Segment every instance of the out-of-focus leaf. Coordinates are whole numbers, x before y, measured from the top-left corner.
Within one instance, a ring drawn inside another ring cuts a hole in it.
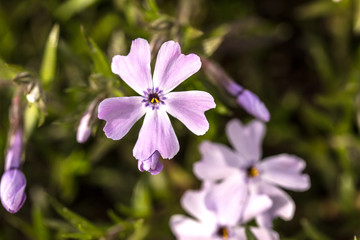
[[[32,214],[33,222],[37,240],[45,240],[49,239],[49,232],[47,228],[44,224],[44,219],[42,211],[40,207],[38,206],[34,206],[32,209]]]
[[[87,174],[90,169],[90,164],[85,157],[85,154],[82,152],[73,151],[70,156],[65,159],[60,158],[55,161],[53,165],[53,178],[56,182],[60,188],[61,193],[63,198],[67,200],[71,200],[75,195],[77,188],[76,177]]]
[[[40,77],[42,81],[42,84],[45,89],[49,88],[51,83],[55,77],[56,71],[57,56],[57,52],[59,37],[60,28],[58,24],[55,24],[52,29],[48,37],[42,61],[42,63],[40,71]]]
[[[0,80],[12,80],[20,73],[24,71],[22,67],[13,65],[10,65],[5,62],[0,58]]]
[[[88,236],[94,238],[100,238],[104,234],[102,230],[98,228],[98,227],[87,220],[86,219],[71,211],[56,200],[50,196],[48,196],[49,201],[54,208],[57,212],[60,215],[65,219],[72,225],[77,228],[80,232],[84,233]],[[92,238],[87,238],[90,239]]]
[[[59,237],[63,239],[81,239],[88,240],[95,239],[94,237],[89,234],[85,233],[62,233],[58,234]]]
[[[31,214],[32,212],[33,227],[35,231],[37,240],[46,240],[50,239],[50,234],[48,229],[46,225],[45,226],[44,213],[44,207],[46,206],[47,202],[46,196],[47,196],[45,192],[42,188],[35,187],[31,187],[30,194],[33,205]]]
[[[119,224],[117,223],[122,223],[124,220],[119,216],[115,213],[116,212],[112,210],[108,210],[107,213],[109,217],[114,223]]]
[[[208,57],[212,55],[215,52],[222,42],[225,35],[229,33],[230,29],[228,25],[221,25],[221,26],[216,28],[210,35],[210,37],[204,40],[203,43],[203,48],[206,55],[206,57]]]
[[[131,235],[126,239],[131,240],[140,240],[145,239],[145,238],[149,232],[149,226],[145,225],[144,226],[144,221],[141,219],[140,219],[136,221],[133,226],[134,227],[134,231],[132,235]]]
[[[110,68],[110,65],[104,54],[91,37],[87,35],[84,28],[82,26],[81,31],[83,36],[87,44],[88,48],[88,52],[92,60],[94,65],[94,69],[95,73],[100,73],[104,75],[106,77],[113,77],[113,75]]]
[[[152,205],[151,198],[148,186],[143,178],[139,180],[134,189],[131,201],[132,205],[132,208],[134,216],[139,217],[147,217],[151,215],[152,211]]]
[[[330,238],[323,233],[321,232],[312,225],[307,219],[303,219],[301,222],[301,224],[305,232],[309,239],[314,240],[331,240],[331,238]]]
[[[340,202],[343,209],[349,213],[355,211],[355,207],[356,191],[354,180],[351,175],[347,174],[343,174],[340,179],[340,191],[339,195],[341,201]]]
[[[97,2],[99,0],[68,0],[62,4],[55,10],[54,15],[58,18],[65,21],[69,19],[75,14],[84,10]]]
[[[302,6],[298,8],[296,12],[296,16],[300,19],[309,19],[318,17],[322,17],[327,15],[333,13],[333,10],[337,7],[333,2],[329,0],[330,1],[314,1]]]
[[[310,48],[309,50],[311,54],[315,64],[315,67],[321,77],[320,80],[322,80],[325,86],[329,87],[333,85],[330,85],[337,82],[335,80],[336,76],[334,72],[334,68],[331,63],[328,52],[326,50],[324,45],[317,37],[311,36],[309,35],[306,40],[307,44]]]
[[[247,225],[246,224],[245,229],[246,239],[249,240],[257,240],[256,236],[253,234],[249,226]]]
[[[145,13],[146,17],[150,20],[154,20],[158,18],[160,16],[159,13],[159,8],[155,0],[146,0],[146,9]]]
[[[198,38],[202,36],[203,34],[203,32],[202,31],[191,26],[186,26],[184,32],[184,46],[186,47],[190,46],[193,41]]]

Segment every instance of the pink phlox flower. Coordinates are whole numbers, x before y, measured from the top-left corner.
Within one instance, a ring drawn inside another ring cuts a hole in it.
[[[181,200],[182,206],[193,218],[178,214],[171,217],[170,222],[171,229],[178,240],[246,240],[243,224],[250,220],[255,216],[271,207],[271,201],[267,196],[259,195],[250,197],[247,193],[246,187],[240,188],[236,187],[239,180],[238,178],[231,178],[219,184],[215,184],[207,182],[203,185],[202,189],[198,191],[190,190],[185,193]],[[263,228],[252,227],[251,230],[258,239],[267,240],[272,240],[279,239],[277,233],[269,229]]]
[[[292,219],[295,209],[295,205],[292,199],[283,191],[279,187],[297,191],[304,191],[310,188],[309,175],[301,173],[305,167],[305,160],[293,155],[284,154],[268,157],[260,161],[262,153],[261,146],[265,131],[265,126],[262,122],[255,120],[244,126],[239,120],[234,119],[227,124],[226,131],[229,141],[235,150],[221,144],[205,141],[200,146],[202,157],[201,161],[194,164],[194,172],[200,179],[205,180],[216,181],[226,179],[230,177],[237,176],[241,178],[245,181],[250,194],[266,194],[273,200],[273,207],[267,212],[262,215],[257,217],[258,224],[267,227],[272,227],[272,219],[276,217],[280,217],[286,220]]]
[[[106,124],[103,130],[108,138],[115,140],[121,139],[142,116],[145,116],[138,138],[133,150],[134,157],[139,160],[147,160],[155,151],[159,152],[162,158],[170,159],[174,157],[179,150],[179,144],[168,115],[169,114],[178,119],[191,131],[197,135],[203,135],[209,128],[209,124],[205,116],[204,112],[216,106],[212,97],[208,92],[198,91],[170,92],[182,82],[199,70],[201,66],[200,58],[194,54],[190,54],[186,55],[182,54],[179,44],[173,41],[163,43],[158,53],[153,76],[151,76],[150,60],[151,56],[149,43],[145,39],[138,38],[132,42],[130,53],[126,56],[114,56],[111,66],[113,72],[118,75],[133,89],[141,96],[107,98],[100,103],[98,110],[98,118],[106,120]]]

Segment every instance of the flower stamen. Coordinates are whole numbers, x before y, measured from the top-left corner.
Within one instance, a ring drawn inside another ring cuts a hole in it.
[[[167,98],[163,95],[163,91],[158,88],[154,88],[156,89],[147,89],[147,91],[144,91],[144,93],[142,102],[144,102],[146,107],[150,106],[153,110],[158,109],[160,105],[164,105],[165,104],[164,100]]]
[[[247,176],[251,178],[254,178],[258,176],[259,174],[259,173],[258,169],[253,166],[252,166],[248,168],[247,171]]]
[[[217,235],[221,237],[225,240],[229,239],[229,232],[228,228],[224,227],[220,227],[217,232]]]

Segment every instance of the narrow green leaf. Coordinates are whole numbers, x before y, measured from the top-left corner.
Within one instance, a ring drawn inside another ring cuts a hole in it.
[[[97,2],[99,0],[68,0],[59,6],[55,11],[54,15],[58,18],[65,21],[66,20],[70,19],[75,14],[84,10]]]
[[[104,235],[103,234],[103,233],[98,227],[91,223],[89,221],[73,212],[61,204],[53,198],[50,196],[48,196],[49,201],[54,208],[58,213],[60,215],[65,219],[72,225],[77,228],[80,232],[85,233],[95,238],[99,238]]]
[[[111,71],[110,65],[107,59],[104,54],[97,45],[93,39],[89,36],[88,35],[83,27],[82,26],[81,31],[82,33],[84,38],[87,43],[88,48],[88,52],[92,60],[94,65],[95,70],[94,68],[95,73],[100,73],[107,77],[113,77],[113,75]]]
[[[49,238],[49,232],[47,228],[45,227],[44,222],[43,214],[41,208],[38,206],[34,206],[32,209],[32,213],[33,223],[36,235],[36,239],[39,240],[48,240]]]
[[[221,25],[221,26],[215,29],[211,34],[211,36],[203,41],[203,45],[204,51],[207,57],[211,56],[218,48],[222,42],[226,34],[227,35],[229,33],[230,29],[231,28],[227,25]]]
[[[309,238],[309,239],[316,240],[329,240],[332,238],[330,238],[321,232],[312,225],[311,224],[307,219],[303,219],[301,222],[301,224],[306,234]]]
[[[42,84],[45,89],[48,89],[52,80],[55,78],[56,68],[57,54],[57,50],[59,38],[59,25],[55,24],[52,29],[48,37],[48,39],[46,44],[45,51],[43,56],[42,63],[40,71],[40,77],[42,81]]]
[[[129,240],[140,240],[145,239],[145,238],[149,232],[149,226],[145,225],[143,219],[140,219],[135,222],[134,223],[134,230],[133,234],[132,234],[126,239]]]
[[[245,225],[245,229],[246,239],[249,240],[257,240],[256,236],[254,235],[250,229],[251,228],[247,225],[246,227]]]
[[[90,234],[84,233],[60,233],[59,236],[60,238],[65,239],[78,239],[89,240],[94,239]]]

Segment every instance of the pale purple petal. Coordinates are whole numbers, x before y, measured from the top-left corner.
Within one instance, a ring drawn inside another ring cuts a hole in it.
[[[231,149],[224,145],[210,142],[209,141],[205,141],[201,143],[199,148],[202,156],[201,161],[194,163],[194,172],[197,177],[201,179],[212,180],[218,180],[226,178],[232,175],[240,174],[238,167],[243,165],[244,163],[243,159],[238,155],[234,153]]]
[[[308,174],[301,174],[302,168],[303,170],[305,166],[305,162],[304,160],[293,155],[283,154],[278,155],[270,158],[267,158],[259,164],[259,168],[262,173],[261,178],[265,181],[291,190],[300,191],[304,191],[310,189],[310,180]]]
[[[5,164],[5,171],[10,169],[13,168],[19,168],[21,164],[23,147],[23,133],[22,128],[18,128],[14,135],[11,136],[10,142],[9,146],[7,150]]]
[[[260,183],[258,189],[260,192],[269,196],[273,203],[272,207],[266,211],[256,217],[258,225],[263,227],[272,228],[272,222],[276,217],[280,217],[285,220],[290,220],[293,218],[295,210],[295,203],[288,194],[279,188],[266,183]]]
[[[163,159],[171,159],[176,155],[179,150],[179,143],[172,126],[169,118],[166,112],[160,109],[158,110],[153,110],[149,108],[145,116],[142,128],[140,130],[138,139],[134,147],[133,152],[134,157],[139,160],[143,160],[149,158],[155,151],[159,151],[159,152]]]
[[[250,227],[250,229],[257,239],[262,240],[280,240],[278,233],[270,229],[258,227]]]
[[[11,213],[15,213],[19,211],[26,199],[25,189],[26,185],[26,179],[24,175],[20,170],[16,169],[5,171],[1,179],[0,188],[0,192],[1,200],[2,204],[7,211]]]
[[[280,239],[278,233],[270,229],[255,227],[250,227],[250,230],[255,236],[258,240],[278,240]],[[234,233],[235,231],[236,238],[234,239],[239,240],[246,240],[245,228],[243,227],[236,227]]]
[[[147,171],[151,173],[152,175],[156,175],[162,171],[163,167],[163,166],[159,159],[160,157],[160,153],[157,151],[155,151],[148,159],[144,160],[138,160],[138,167],[141,172]]]
[[[188,212],[189,214],[202,222],[205,222],[211,225],[216,223],[216,219],[214,213],[209,210],[205,205],[205,197],[207,193],[208,189],[206,188],[202,188],[202,189],[197,191],[193,190],[189,190],[185,192],[181,199],[181,204],[184,210]]]
[[[213,98],[209,93],[202,91],[187,91],[185,92],[171,92],[166,95],[166,101],[165,106],[168,113],[179,120],[191,131],[197,135],[203,135],[208,131],[209,127],[209,123],[206,118],[204,112],[210,109],[215,108],[216,105]]]
[[[229,140],[232,145],[249,163],[253,163],[259,160],[262,154],[261,146],[265,131],[265,126],[262,122],[255,120],[252,121],[246,125],[244,125],[237,119],[233,119],[227,124],[226,128],[226,132]]]
[[[150,63],[151,58],[150,53],[150,47],[146,39],[139,38],[132,41],[130,53],[126,56],[117,55],[113,57],[111,66],[112,72],[119,75],[123,80],[125,82],[140,95],[143,95],[143,91],[149,89],[147,88],[152,88],[152,83]]]
[[[249,221],[255,217],[259,214],[266,211],[271,208],[272,204],[273,204],[270,198],[267,196],[263,194],[250,194],[248,199],[247,202],[243,215],[242,223],[245,223]]]
[[[238,96],[237,98],[237,102],[250,114],[262,121],[267,122],[270,120],[270,114],[264,103],[259,99],[257,95],[246,89],[244,89]]]
[[[178,240],[212,240],[212,234],[216,229],[216,224],[198,222],[188,217],[181,215],[175,215],[171,217],[170,222],[170,226],[172,230],[172,231]]]
[[[201,66],[201,62],[199,57],[195,54],[191,54],[185,55],[181,53],[180,45],[176,42],[172,41],[167,42],[163,43],[158,53],[155,67],[153,77],[154,87],[158,87],[164,91],[164,93],[168,93],[172,90],[182,82],[195,73],[199,70]]]
[[[243,183],[240,178],[236,177],[232,177],[227,179],[221,183],[215,185],[211,187],[208,194],[205,199],[206,205],[210,210],[214,211],[217,217],[217,222],[221,225],[230,226],[234,226],[238,223],[241,218],[245,205],[248,194],[247,188],[244,181]]]
[[[90,136],[91,132],[90,122],[92,113],[90,112],[86,112],[81,119],[77,131],[77,142],[79,143],[85,143]]]
[[[106,121],[106,124],[103,130],[108,138],[110,138],[114,140],[118,140],[125,136],[131,128],[145,113],[145,108],[141,101],[142,101],[143,97],[116,97],[112,98],[108,98],[104,100],[99,104],[98,111],[98,118]]]
[[[264,169],[265,170],[269,168],[274,169],[286,169],[289,171],[296,172],[300,172],[305,169],[306,165],[306,162],[302,159],[295,155],[285,154],[281,154],[277,155],[264,158],[260,164]]]

